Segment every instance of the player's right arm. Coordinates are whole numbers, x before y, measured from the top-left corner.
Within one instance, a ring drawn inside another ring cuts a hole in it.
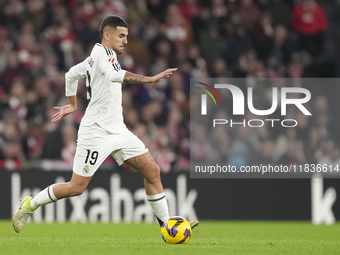
[[[60,120],[64,117],[77,110],[77,100],[76,96],[78,84],[78,80],[82,78],[86,77],[86,66],[85,61],[82,62],[70,68],[70,69],[65,75],[65,92],[68,99],[69,104],[61,107],[55,107],[53,108],[59,110],[59,112],[58,112],[52,116],[51,122],[56,122]]]

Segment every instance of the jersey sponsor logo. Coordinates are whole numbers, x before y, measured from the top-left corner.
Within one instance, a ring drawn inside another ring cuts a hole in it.
[[[111,57],[110,56],[108,61],[111,63],[113,63],[115,59],[116,58]]]

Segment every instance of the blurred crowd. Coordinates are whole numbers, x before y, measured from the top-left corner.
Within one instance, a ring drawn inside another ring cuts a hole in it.
[[[68,104],[64,89],[64,74],[70,67],[84,60],[89,54],[94,44],[100,41],[98,30],[102,19],[109,15],[119,15],[129,23],[128,44],[124,53],[118,59],[123,69],[143,75],[153,75],[170,67],[178,67],[178,71],[168,79],[156,84],[123,84],[123,104],[125,123],[147,146],[163,172],[188,170],[190,159],[190,137],[189,130],[190,108],[190,78],[225,77],[238,77],[271,78],[336,77],[339,73],[338,24],[340,4],[332,0],[321,1],[322,5],[314,0],[165,0],[39,0],[0,0],[0,168],[31,167],[56,169],[60,168],[71,169],[76,146],[77,130],[87,105],[85,81],[81,80],[78,89],[78,110],[60,122],[50,123],[51,116],[57,111],[52,107]],[[271,152],[274,143],[286,140],[285,151],[280,154],[292,153],[289,141],[296,140],[296,131],[277,130],[277,135],[264,137],[257,145],[257,150],[263,154]],[[221,135],[228,139],[228,146],[221,150],[232,158],[234,148],[243,148],[240,141],[247,140],[246,130],[239,129],[232,137],[221,130]],[[322,133],[322,128],[327,129],[328,121],[320,118],[324,126],[309,129],[310,142]],[[328,100],[327,95],[317,98],[315,107],[326,109]],[[110,168],[115,163],[109,157],[102,166]],[[326,142],[332,138],[326,137]]]

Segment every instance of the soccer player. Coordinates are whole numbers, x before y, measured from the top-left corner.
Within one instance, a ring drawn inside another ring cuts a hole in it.
[[[120,166],[125,163],[136,169],[143,175],[147,199],[160,225],[169,218],[169,212],[160,177],[160,169],[141,140],[128,130],[123,121],[122,108],[122,87],[121,82],[144,83],[156,83],[170,76],[177,68],[168,69],[152,77],[148,77],[135,74],[122,70],[117,60],[117,56],[122,54],[127,43],[128,25],[123,19],[117,16],[108,16],[102,22],[99,29],[100,36],[102,40],[101,44],[97,43],[93,48],[91,54],[82,62],[70,68],[65,77],[65,89],[69,104],[61,107],[54,107],[59,111],[52,116],[52,122],[57,122],[77,109],[77,100],[76,96],[78,80],[86,77],[89,104],[79,127],[76,153],[73,166],[73,174],[70,182],[53,184],[44,189],[34,197],[26,197],[21,199],[20,206],[13,218],[13,226],[15,231],[19,233],[30,215],[40,206],[55,202],[63,198],[81,195],[88,185],[93,175],[110,153]],[[192,229],[198,225],[198,220],[191,222]]]

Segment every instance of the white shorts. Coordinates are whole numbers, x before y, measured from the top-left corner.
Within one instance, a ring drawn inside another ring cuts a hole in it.
[[[88,177],[92,176],[103,162],[110,154],[116,161],[119,165],[123,164],[125,160],[148,152],[148,150],[142,141],[130,131],[127,128],[119,134],[114,134],[107,131],[102,128],[97,124],[94,124],[89,127],[81,127],[78,132],[77,147],[73,167],[73,171],[80,176]]]

